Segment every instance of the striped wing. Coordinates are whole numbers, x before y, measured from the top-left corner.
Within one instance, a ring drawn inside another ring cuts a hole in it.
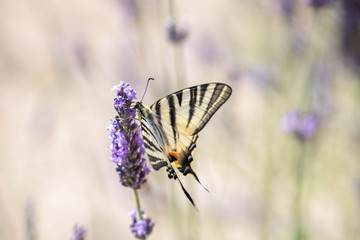
[[[220,83],[208,83],[180,90],[157,101],[148,108],[141,103],[136,104],[140,110],[144,141],[147,153],[151,163],[155,170],[157,170],[171,162],[185,175],[191,173],[197,178],[191,166],[192,160],[192,153],[196,146],[196,142],[198,138],[198,134],[203,128],[214,114],[224,103],[230,97],[232,90],[228,85]]]
[[[214,114],[224,103],[230,96],[232,91],[230,86],[220,83],[210,83],[208,84],[204,84],[180,90],[159,100],[150,106],[150,109],[154,112],[160,123],[165,122],[169,123],[173,128],[173,138],[176,139],[176,130],[183,134],[192,136],[200,132]]]
[[[146,151],[151,164],[156,171],[165,166],[168,166],[169,177],[178,180],[184,192],[193,205],[195,205],[191,197],[185,189],[173,170],[173,165],[177,169],[184,175],[191,174],[201,184],[197,176],[192,167],[193,158],[192,154],[196,146],[196,142],[198,138],[198,134],[204,127],[217,110],[221,107],[230,96],[232,91],[230,86],[220,83],[208,83],[180,90],[161,99],[148,107],[139,102],[136,105],[141,117],[142,134]]]

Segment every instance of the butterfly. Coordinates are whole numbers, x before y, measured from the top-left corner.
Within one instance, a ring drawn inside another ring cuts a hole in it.
[[[232,93],[231,87],[222,83],[208,83],[187,88],[180,90],[160,99],[148,107],[141,102],[137,102],[135,106],[138,112],[142,130],[142,135],[146,152],[152,166],[156,171],[165,166],[168,173],[168,178],[178,180],[183,191],[194,207],[196,208],[195,204],[190,195],[186,190],[178,177],[177,170],[185,176],[190,174],[202,185],[197,176],[192,166],[193,160],[192,154],[196,147],[196,143],[198,139],[198,134],[205,126],[218,109],[225,103]]]

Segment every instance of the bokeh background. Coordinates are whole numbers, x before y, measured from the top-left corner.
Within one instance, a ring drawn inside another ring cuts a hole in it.
[[[318,239],[339,240],[360,238],[360,164],[359,160],[360,126],[360,68],[360,6],[357,0],[330,1],[292,0],[183,1],[95,0],[41,0],[37,1],[0,0],[0,239],[72,239],[74,224],[80,224],[87,230],[86,239],[133,239],[129,226],[132,220],[128,215],[135,205],[132,189],[121,187],[107,147],[110,143],[106,129],[115,113],[112,105],[115,94],[109,90],[120,81],[129,82],[141,98],[148,77],[156,78],[148,88],[143,102],[148,105],[171,92],[197,84],[217,81],[232,85],[233,94],[201,133],[195,153],[194,167],[201,181],[214,194],[209,194],[190,177],[182,179],[199,208],[199,212],[194,210],[175,181],[169,181],[164,170],[151,173],[146,184],[139,192],[141,204],[156,226],[148,239]]]

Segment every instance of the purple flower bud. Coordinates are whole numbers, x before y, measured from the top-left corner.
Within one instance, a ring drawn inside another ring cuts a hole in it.
[[[305,114],[307,115],[303,115],[299,125],[298,128],[297,134],[299,139],[305,139],[310,138],[316,133],[317,129],[318,122],[317,117],[313,114]]]
[[[289,133],[291,132],[295,132],[297,128],[298,123],[298,119],[299,117],[297,112],[293,111],[289,111],[281,120],[281,123],[284,131]]]
[[[71,236],[71,240],[85,240],[86,231],[84,227],[80,226],[78,226],[77,223],[74,227],[74,232],[72,238]]]
[[[168,38],[171,42],[176,43],[182,43],[188,36],[188,32],[189,34],[188,28],[185,26],[180,26],[180,27],[173,22],[172,22],[167,29]]]
[[[117,163],[116,171],[118,172],[122,185],[136,189],[139,189],[146,181],[145,177],[151,171],[147,166],[146,159],[144,158],[145,150],[143,145],[143,141],[141,137],[141,128],[135,120],[136,112],[131,106],[136,97],[136,92],[127,84],[121,83],[111,89],[117,91],[117,96],[114,100],[114,107],[118,113],[114,118],[110,120],[111,122],[107,129],[110,132],[109,137],[112,141],[109,147],[111,153],[110,161]]]
[[[294,13],[295,11],[295,0],[279,0],[280,3],[280,7],[283,15],[288,22],[292,22]]]
[[[318,119],[316,115],[312,113],[302,113],[295,111],[289,111],[281,120],[282,127],[285,132],[292,133],[298,140],[303,141],[312,137],[316,132],[318,128]]]
[[[137,6],[138,4],[133,0],[118,0],[119,9],[122,10],[123,15],[129,20],[136,20],[139,14],[139,6]]]
[[[144,214],[144,212],[145,211],[141,210],[142,220],[137,219],[136,210],[135,208],[133,211],[129,213],[133,221],[133,222],[130,226],[130,228],[134,236],[139,239],[146,239],[148,235],[150,235],[154,226],[154,224],[151,220],[150,218],[143,218]]]

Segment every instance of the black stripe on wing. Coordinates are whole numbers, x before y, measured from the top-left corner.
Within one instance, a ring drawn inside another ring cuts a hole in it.
[[[152,155],[148,153],[147,154],[153,168],[156,170],[158,170],[163,167],[168,165],[168,163],[161,158],[158,157],[154,155]]]
[[[153,151],[158,151],[163,152],[164,150],[158,145],[156,145],[146,137],[144,137],[144,143],[145,147]]]
[[[172,94],[168,96],[167,99],[170,111],[169,110],[170,119],[170,123],[172,128],[173,134],[173,138],[175,145],[176,143],[177,138],[176,123],[176,110],[174,100],[174,95]],[[161,116],[161,114],[158,115]]]
[[[155,135],[154,134],[149,128],[147,125],[145,118],[146,117],[142,117],[142,125],[141,125],[143,133],[145,133],[150,136],[151,139],[156,139]]]
[[[183,91],[182,93],[182,91],[180,92],[176,95],[177,97],[179,106],[183,105],[182,104]],[[157,103],[159,103],[158,101]]]
[[[158,118],[158,123],[161,128],[162,126],[161,120],[161,116],[160,109],[161,111],[161,106],[159,102],[156,102],[155,105],[155,113]]]
[[[189,114],[188,121],[186,127],[186,129],[189,125],[194,115],[196,102],[197,94],[197,87],[193,87],[191,88],[190,89],[190,95],[189,110]]]
[[[164,151],[163,147],[159,144],[154,136],[153,132],[149,131],[149,128],[145,125],[148,123],[142,123],[142,127],[143,139],[146,152],[152,166],[155,170],[159,170],[161,167],[169,165],[165,158]]]
[[[200,96],[199,105],[201,106],[206,92],[207,88],[209,85],[210,84],[202,84],[204,85],[200,85]]]

